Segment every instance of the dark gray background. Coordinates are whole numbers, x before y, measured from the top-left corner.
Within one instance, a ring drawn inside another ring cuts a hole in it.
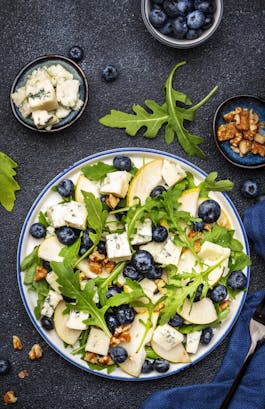
[[[209,41],[198,48],[189,50],[175,50],[162,45],[150,36],[141,20],[140,1],[88,0],[73,1],[67,0],[22,0],[6,1],[2,0],[0,17],[1,37],[1,104],[0,119],[1,127],[0,150],[8,154],[19,164],[17,178],[21,186],[13,212],[9,213],[0,207],[0,267],[0,354],[10,359],[13,368],[10,374],[0,379],[0,408],[5,390],[13,389],[19,398],[16,406],[21,409],[38,408],[71,409],[88,408],[135,409],[153,391],[174,386],[211,381],[218,370],[227,346],[227,339],[203,361],[182,373],[156,381],[144,383],[119,382],[105,379],[83,372],[64,360],[48,347],[33,327],[22,304],[16,280],[16,250],[22,224],[33,201],[46,184],[58,173],[73,163],[93,153],[110,148],[131,146],[150,147],[168,151],[188,159],[176,142],[167,147],[161,134],[154,140],[146,140],[142,136],[130,138],[123,131],[106,128],[98,123],[98,119],[114,108],[129,112],[133,103],[142,104],[147,97],[161,102],[161,87],[171,68],[180,60],[186,60],[188,64],[177,72],[177,84],[179,89],[186,92],[195,103],[217,84],[219,89],[212,99],[198,112],[196,120],[188,129],[204,137],[203,148],[209,157],[206,161],[191,159],[206,172],[217,170],[221,178],[231,178],[236,184],[230,196],[242,217],[245,208],[253,202],[241,197],[240,186],[243,180],[254,177],[264,189],[264,170],[248,171],[232,167],[218,152],[214,143],[211,129],[213,116],[216,108],[224,99],[232,95],[246,93],[265,96],[264,75],[264,2],[260,0],[225,0],[223,20],[219,29]],[[68,48],[76,43],[85,49],[85,58],[81,65],[87,76],[90,88],[90,99],[86,110],[81,120],[66,131],[55,135],[40,135],[23,128],[13,117],[9,104],[9,93],[12,82],[18,71],[27,63],[38,56],[50,53],[67,54]],[[265,287],[264,262],[252,250],[252,270],[250,291]],[[107,62],[117,65],[120,75],[114,83],[108,84],[101,80],[101,70]],[[44,358],[35,362],[28,361],[27,354],[32,344],[38,342],[44,349]],[[22,351],[13,352],[12,337],[15,333],[22,339],[24,347]],[[21,369],[28,369],[29,377],[21,381],[17,375]]]

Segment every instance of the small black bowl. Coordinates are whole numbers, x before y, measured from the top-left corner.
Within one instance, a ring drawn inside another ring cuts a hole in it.
[[[235,110],[236,107],[240,107],[245,108],[250,110],[251,109],[258,114],[259,118],[259,122],[265,122],[265,100],[259,97],[250,95],[237,95],[239,96],[234,96],[227,99],[221,104],[220,104],[215,113],[213,123],[213,131],[214,139],[218,149],[225,159],[234,165],[242,168],[251,169],[255,169],[260,168],[265,166],[265,158],[255,154],[248,154],[241,156],[237,153],[232,150],[231,146],[229,141],[219,142],[217,135],[217,131],[220,125],[225,124],[223,116],[231,111]]]
[[[84,72],[77,63],[66,57],[54,54],[42,56],[37,58],[26,65],[21,70],[17,75],[12,85],[10,93],[10,102],[13,114],[18,121],[24,126],[32,130],[44,133],[52,133],[60,131],[69,127],[79,119],[85,110],[88,100],[88,82]],[[53,125],[51,129],[38,129],[31,118],[24,118],[19,109],[14,103],[11,97],[11,94],[24,85],[28,76],[36,69],[45,66],[50,66],[56,64],[62,65],[65,69],[73,74],[74,79],[79,80],[80,84],[79,93],[80,91],[80,98],[83,102],[82,107],[76,111],[72,110],[68,116],[64,118],[57,124]]]

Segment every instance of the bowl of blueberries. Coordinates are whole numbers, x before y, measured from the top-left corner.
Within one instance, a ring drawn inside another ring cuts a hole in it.
[[[148,30],[157,40],[166,45],[177,48],[191,48],[200,45],[212,36],[218,27],[221,21],[223,13],[223,0],[142,0],[141,5],[141,9],[143,20]]]

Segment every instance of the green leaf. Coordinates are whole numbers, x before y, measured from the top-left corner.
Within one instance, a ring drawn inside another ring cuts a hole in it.
[[[21,190],[19,185],[14,178],[16,174],[15,168],[17,167],[17,163],[8,156],[2,152],[0,152],[0,204],[8,211],[12,211],[16,197],[15,194],[16,191]]]
[[[79,275],[75,273],[72,267],[64,263],[60,262],[51,262],[51,266],[53,270],[57,276],[57,281],[60,286],[60,290],[65,296],[76,299],[76,303],[75,308],[79,311],[89,312],[90,316],[86,322],[89,325],[97,326],[103,330],[107,336],[111,336],[110,332],[105,321],[104,316],[108,308],[107,306],[101,307],[103,308],[98,308],[94,300],[93,299],[96,293],[96,289],[94,280],[89,280],[83,290],[80,289]]]
[[[230,191],[233,189],[234,185],[233,181],[228,180],[224,180],[216,181],[218,174],[217,172],[211,172],[198,186],[200,189],[200,196],[203,197],[207,197],[210,191],[217,191],[221,192]]]
[[[165,140],[167,144],[171,144],[174,140],[174,136],[175,134],[173,129],[168,123],[165,129]]]
[[[210,232],[204,232],[203,237],[203,242],[208,241],[218,244],[223,247],[227,247],[234,251],[242,251],[243,247],[240,241],[236,239],[234,239],[234,230],[227,230],[227,229],[216,224],[215,224]]]
[[[47,218],[43,212],[41,211],[40,210],[38,218],[38,222],[42,224],[46,227],[48,227],[50,224]]]
[[[31,253],[24,258],[21,263],[20,268],[23,273],[24,271],[24,283],[25,285],[29,285],[33,283],[36,273],[36,269],[39,264],[40,266],[40,260],[38,256],[38,252],[39,246],[36,246]]]
[[[146,297],[146,295],[143,290],[141,286],[136,282],[127,278],[126,281],[127,286],[132,290],[129,292],[123,292],[119,294],[116,294],[108,299],[106,303],[109,307],[115,307],[119,306],[123,304],[129,304],[130,302],[135,300],[141,297]]]
[[[34,312],[37,319],[40,319],[41,317],[41,311],[44,301],[47,296],[50,289],[50,288],[46,280],[41,280],[37,282],[34,281],[33,284],[32,283],[34,289],[37,293],[37,303],[34,309]]]
[[[96,181],[101,180],[105,177],[107,173],[110,173],[116,171],[117,169],[112,165],[107,164],[103,162],[100,161],[93,165],[85,165],[85,166],[81,168],[81,170],[88,179]]]
[[[63,247],[59,254],[61,256],[64,258],[64,262],[69,265],[74,266],[77,260],[78,260],[78,256],[81,242],[81,238],[79,237],[72,245]]]
[[[161,357],[160,356],[154,352],[154,351],[151,346],[145,346],[146,356],[146,358],[152,359],[156,359]]]

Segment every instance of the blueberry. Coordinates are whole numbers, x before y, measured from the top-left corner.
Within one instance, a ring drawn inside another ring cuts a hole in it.
[[[196,39],[200,37],[202,33],[202,30],[199,30],[189,29],[186,35],[186,39],[188,40],[192,40]]]
[[[172,21],[172,27],[173,31],[176,36],[183,36],[187,33],[188,29],[186,21],[181,17],[179,17],[173,20]]]
[[[120,155],[121,156],[115,156],[113,160],[113,165],[117,170],[124,171],[130,171],[132,167],[132,163],[130,158],[128,156],[124,156]]]
[[[114,285],[113,285],[109,287],[108,288],[108,289],[105,295],[106,295],[107,298],[109,298],[115,295],[116,294],[118,294],[122,292],[122,289]]]
[[[168,323],[170,325],[173,327],[183,326],[182,325],[184,324],[184,320],[180,315],[176,313],[173,317],[171,317]]]
[[[72,181],[68,179],[64,179],[66,180],[62,180],[57,186],[57,191],[60,195],[64,197],[68,197],[72,195],[74,191],[74,185]]]
[[[220,205],[214,200],[212,199],[208,199],[210,200],[206,200],[199,205],[198,212],[198,216],[206,223],[213,223],[218,220],[219,216],[220,218],[221,210]]]
[[[116,347],[112,347],[109,352],[111,357],[114,362],[118,364],[122,363],[127,360],[128,356],[128,354],[126,350],[121,346],[114,346]]]
[[[191,0],[179,0],[178,3],[178,11],[181,16],[185,16],[190,12],[193,10],[193,1]]]
[[[110,64],[107,64],[102,71],[102,78],[107,82],[112,82],[116,79],[118,75],[118,71],[117,69],[114,65]]]
[[[0,375],[4,375],[8,373],[9,372],[11,368],[11,364],[10,364],[9,360],[6,359],[2,357],[0,357]]]
[[[143,364],[141,369],[141,373],[146,374],[147,374],[153,371],[154,367],[153,369],[153,364],[150,360],[146,359]]]
[[[168,231],[166,227],[159,225],[160,226],[153,227],[152,230],[152,240],[156,242],[163,242],[167,239],[168,235]]]
[[[151,270],[146,273],[146,277],[150,279],[155,280],[161,278],[163,272],[161,267],[159,265],[155,265],[153,266],[152,266]]]
[[[83,244],[81,244],[79,251],[79,255],[82,256],[88,251],[90,247],[87,246]]]
[[[157,359],[155,359],[153,363],[154,370],[155,370],[160,373],[164,373],[168,371],[170,366],[169,362],[166,360],[159,358]]]
[[[163,4],[163,7],[165,11],[169,17],[177,17],[179,15],[178,2],[177,0],[165,0]]]
[[[151,191],[150,196],[150,197],[154,198],[159,196],[164,192],[166,192],[166,190],[164,186],[159,185],[157,186]]]
[[[162,27],[158,29],[160,33],[165,34],[163,35],[168,35],[172,33],[172,23],[171,21],[167,21]]]
[[[187,24],[190,29],[196,30],[202,27],[205,21],[205,17],[204,13],[198,10],[196,10],[188,14],[187,19]]]
[[[211,0],[206,0],[197,2],[195,1],[194,5],[195,9],[200,11],[204,13],[206,13],[213,14],[215,11],[215,6],[212,2]]]
[[[136,251],[132,256],[131,261],[132,266],[139,272],[144,274],[151,270],[152,266],[154,265],[154,261],[153,257],[148,251],[144,250],[138,250],[140,251]]]
[[[202,221],[192,222],[192,225],[193,231],[200,232],[202,232],[204,229],[205,224],[204,221],[200,220]]]
[[[49,331],[53,329],[54,327],[54,322],[52,317],[42,316],[41,319],[41,326],[45,329]]]
[[[93,242],[90,237],[90,233],[95,233],[95,230],[91,228],[87,228],[83,233],[82,239],[80,240],[82,240],[82,244],[86,246],[87,248],[88,249],[92,247],[93,246]]]
[[[207,14],[205,17],[205,21],[203,26],[202,27],[203,30],[207,30],[208,29],[213,25],[214,21],[214,16],[211,14]]]
[[[252,180],[247,180],[242,184],[241,188],[241,192],[244,197],[249,198],[255,198],[258,194],[258,187],[257,182],[256,182]]]
[[[116,313],[116,316],[121,326],[123,324],[128,324],[132,322],[133,322],[135,315],[134,309],[130,307],[126,304],[123,304],[121,305],[115,309]]]
[[[127,212],[126,211],[122,211],[120,212],[119,212],[115,214],[118,220],[121,221],[124,216],[126,216]]]
[[[44,238],[46,235],[46,227],[41,223],[36,223],[32,224],[29,231],[32,237],[36,238],[37,239]]]
[[[201,284],[197,287],[194,299],[194,302],[196,302],[200,300],[202,293],[203,288],[203,284]]]
[[[200,339],[200,343],[204,345],[208,345],[210,342],[213,336],[213,331],[211,327],[207,327],[202,330],[202,333]]]
[[[48,271],[46,272],[50,272],[52,269],[50,265],[50,262],[45,260],[42,260],[42,266]]]
[[[223,301],[226,298],[227,294],[227,289],[224,285],[220,284],[217,284],[211,291],[210,289],[210,297],[213,302],[219,303]]]
[[[55,230],[56,235],[59,242],[66,245],[70,245],[74,243],[76,239],[76,235],[74,230],[71,228],[67,226],[63,226]]]
[[[105,320],[109,330],[110,330],[111,333],[114,333],[117,327],[118,328],[120,325],[118,319],[114,313],[106,313],[105,316]]]
[[[107,255],[106,246],[106,242],[104,240],[100,240],[97,245],[97,250],[100,254]]]
[[[74,46],[72,47],[71,47],[68,53],[69,58],[76,62],[80,62],[83,58],[84,56],[84,52],[82,48],[78,46]]]
[[[155,8],[153,8],[150,13],[149,15],[149,19],[151,23],[155,28],[159,28],[163,26],[166,22],[167,20],[167,16],[165,12],[161,9]]]
[[[233,289],[237,290],[241,290],[245,288],[246,288],[247,283],[247,279],[243,272],[241,271],[233,271],[229,276],[227,280],[227,284]]]
[[[126,277],[132,280],[136,280],[138,281],[142,279],[143,277],[132,265],[128,264],[124,267],[123,272],[124,277]]]

